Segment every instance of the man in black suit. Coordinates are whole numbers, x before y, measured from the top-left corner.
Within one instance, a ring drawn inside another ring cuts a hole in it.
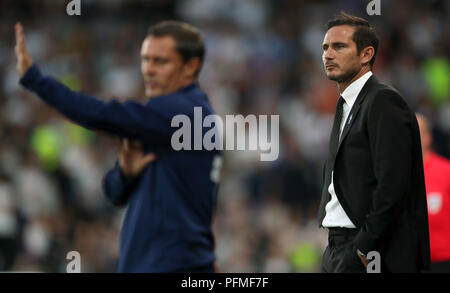
[[[322,272],[365,272],[369,261],[366,255],[372,251],[378,252],[380,256],[381,272],[418,272],[428,268],[430,260],[427,208],[419,130],[415,116],[399,93],[391,87],[378,82],[371,72],[378,45],[376,34],[367,21],[361,18],[342,13],[327,23],[327,31],[323,43],[323,60],[327,77],[337,83],[340,94],[330,141],[329,154],[324,170],[324,183],[319,211],[319,225],[329,230],[328,245],[324,253],[322,263]]]

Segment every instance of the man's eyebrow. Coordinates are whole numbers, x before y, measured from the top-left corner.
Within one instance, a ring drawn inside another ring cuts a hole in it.
[[[161,61],[166,62],[171,60],[171,58],[169,57],[158,56],[154,56],[146,54],[141,54],[141,58],[144,59],[149,59],[157,61]]]
[[[340,45],[345,45],[346,47],[347,43],[343,42],[334,42],[330,44],[333,46]]]
[[[323,49],[325,47],[329,47],[330,45],[333,46],[342,45],[347,46],[348,44],[349,43],[341,42],[333,42],[331,43],[323,43],[322,45]]]

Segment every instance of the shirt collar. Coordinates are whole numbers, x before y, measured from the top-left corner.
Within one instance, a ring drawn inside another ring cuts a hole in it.
[[[344,91],[341,95],[344,99],[347,105],[351,108],[356,100],[360,92],[367,81],[373,74],[371,71],[369,71],[349,85]]]

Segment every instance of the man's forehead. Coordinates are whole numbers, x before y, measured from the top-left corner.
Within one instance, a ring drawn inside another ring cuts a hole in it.
[[[149,36],[144,39],[141,49],[141,53],[144,53],[150,51],[157,51],[161,53],[170,53],[171,51],[175,51],[175,40],[170,36],[165,36],[157,37],[153,36]]]
[[[352,40],[353,34],[355,30],[355,28],[351,26],[347,25],[338,25],[340,26],[335,26],[329,29],[325,35],[324,39],[324,43],[344,42],[348,42]]]

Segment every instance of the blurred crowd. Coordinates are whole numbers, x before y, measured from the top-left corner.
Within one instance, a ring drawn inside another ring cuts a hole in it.
[[[381,16],[367,16],[366,9],[367,1],[225,0],[144,1],[136,0],[82,0],[82,16],[66,16],[66,1],[24,0],[18,1],[6,0],[0,2],[0,185],[0,271],[24,271],[65,272],[68,261],[65,257],[70,250],[81,253],[81,272],[114,272],[117,261],[120,229],[124,210],[113,207],[104,197],[101,187],[102,176],[113,166],[117,154],[115,138],[103,133],[94,133],[74,125],[19,86],[15,66],[13,24],[19,19],[24,25],[29,51],[44,73],[54,76],[73,90],[82,91],[103,99],[143,99],[144,95],[140,71],[139,50],[149,25],[161,20],[174,19],[186,21],[198,27],[205,35],[207,50],[206,62],[200,77],[200,85],[208,94],[215,111],[221,115],[233,114],[280,115],[280,154],[277,161],[261,163],[258,151],[226,151],[214,224],[218,269],[223,272],[318,272],[327,232],[318,228],[316,217],[322,181],[322,167],[325,160],[338,92],[334,83],[327,80],[323,72],[321,45],[326,21],[341,10],[365,17],[376,28],[380,41],[374,72],[381,81],[392,85],[402,93],[412,109],[427,116],[433,124],[434,151],[450,158],[450,2],[445,0],[381,1]]]

